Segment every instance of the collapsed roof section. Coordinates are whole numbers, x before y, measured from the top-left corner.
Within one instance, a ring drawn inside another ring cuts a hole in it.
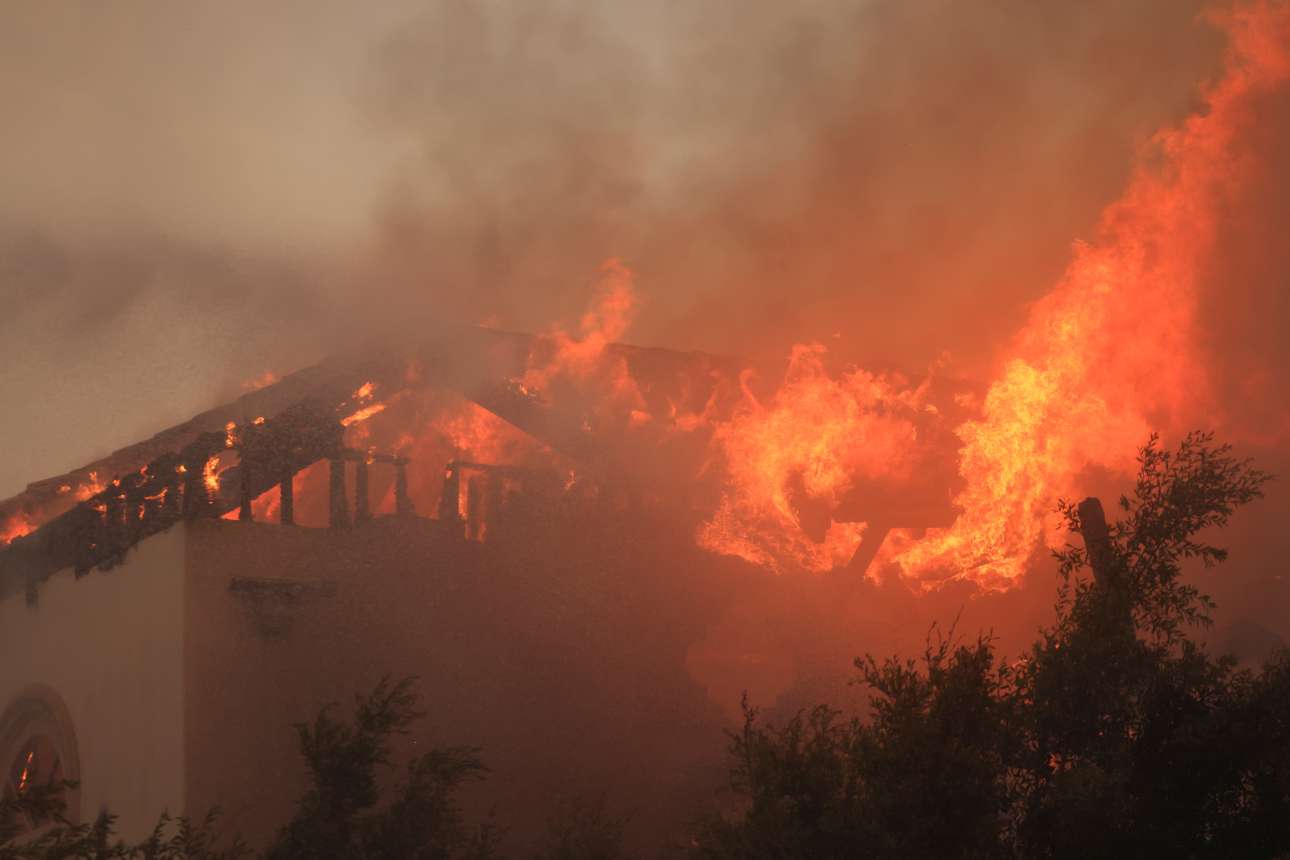
[[[370,349],[337,355],[70,472],[30,484],[23,493],[0,503],[0,522],[21,517],[39,526],[0,552],[0,599],[24,587],[32,600],[38,583],[56,571],[71,566],[81,572],[113,561],[140,540],[187,516],[224,514],[282,482],[288,475],[324,458],[354,458],[343,446],[343,424],[371,407],[366,392],[379,391],[383,401],[420,386],[455,391],[592,470],[627,459],[622,440],[590,424],[578,404],[554,403],[517,382],[542,348],[541,337],[479,328],[442,326],[427,333],[413,350]],[[712,395],[718,377],[733,378],[743,366],[738,362],[706,354],[608,344],[605,350],[625,365],[652,409],[684,401],[703,403]],[[203,467],[210,459],[234,447],[241,462],[223,473],[221,481],[203,486]]]

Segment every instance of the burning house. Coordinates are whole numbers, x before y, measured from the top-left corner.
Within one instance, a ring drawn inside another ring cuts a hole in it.
[[[1016,257],[1013,230],[989,241],[970,231],[912,229],[905,252],[885,240],[867,251],[894,267],[853,274],[853,240],[870,222],[841,219],[882,166],[867,165],[808,222],[789,211],[748,234],[775,236],[764,279],[793,299],[795,271],[838,280],[844,293],[860,276],[898,280],[915,261],[942,253],[926,232],[971,248],[981,268],[937,314],[944,329],[1017,324],[1014,336],[979,346],[981,386],[960,381],[940,342],[907,350],[931,365],[925,374],[837,365],[822,344],[799,342],[776,368],[722,356],[623,345],[634,301],[631,272],[615,259],[603,264],[595,303],[574,328],[530,335],[410,319],[375,324],[388,341],[343,351],[144,440],[0,503],[0,765],[11,789],[58,774],[80,782],[70,810],[83,820],[108,807],[131,837],[150,827],[160,811],[198,815],[219,804],[228,828],[261,842],[283,821],[305,780],[288,727],[389,677],[419,677],[429,742],[480,745],[494,775],[471,802],[501,811],[519,839],[539,828],[554,799],[602,789],[630,805],[635,826],[660,838],[721,780],[722,729],[744,688],[760,702],[837,702],[838,672],[860,651],[912,653],[929,626],[967,606],[966,630],[1014,626],[1029,644],[1052,590],[1017,587],[1068,536],[1055,502],[1120,492],[1136,473],[1135,453],[1155,430],[1172,439],[1201,427],[1284,461],[1287,427],[1283,317],[1270,302],[1284,294],[1284,158],[1266,117],[1281,117],[1290,75],[1290,14],[1271,3],[1223,13],[1229,45],[1226,69],[1198,94],[1189,117],[1159,132],[1049,288],[1002,298],[987,290]],[[1266,639],[1281,641],[1289,577],[1250,570],[1228,590]],[[820,301],[820,319],[845,306],[853,332],[875,327],[855,302]],[[920,340],[927,319],[911,298],[908,329],[886,339]],[[1264,555],[1284,559],[1284,530],[1267,521]],[[778,268],[785,247],[801,242],[807,268]],[[554,221],[535,232],[577,235],[581,221]],[[636,250],[671,255],[684,243],[655,239]],[[963,222],[991,224],[974,197]],[[685,214],[676,235],[713,226]],[[746,206],[743,191],[718,208],[722,216]],[[949,139],[938,95],[934,138]],[[835,187],[833,160],[812,186]],[[847,153],[828,121],[829,152]],[[937,212],[954,192],[934,183]],[[764,187],[782,187],[777,160]],[[826,241],[804,241],[827,221]],[[610,221],[598,207],[584,223]],[[720,301],[741,301],[738,283]]]
[[[702,479],[710,438],[693,433],[699,418],[731,411],[745,369],[728,358],[461,328],[428,334],[419,351],[346,354],[296,373],[67,475],[34,484],[4,507],[5,520],[33,526],[0,553],[0,627],[6,659],[0,751],[19,782],[58,774],[81,782],[71,810],[83,817],[111,808],[127,834],[147,829],[161,810],[197,815],[218,804],[228,811],[228,827],[260,841],[284,820],[303,780],[287,727],[389,675],[419,677],[437,738],[482,745],[497,777],[485,798],[508,812],[520,831],[539,826],[552,798],[599,784],[632,797],[644,824],[680,821],[688,795],[711,784],[725,708],[694,678],[695,648],[761,551],[754,542],[720,534],[721,489]],[[789,505],[801,518],[805,563],[825,552],[846,523],[874,518],[856,492],[827,506],[798,485]],[[851,572],[862,577],[891,527],[936,525],[949,509],[898,507],[875,481],[867,489],[888,517],[848,546]],[[719,539],[735,542],[725,557],[710,551]],[[639,757],[630,774],[616,768]]]

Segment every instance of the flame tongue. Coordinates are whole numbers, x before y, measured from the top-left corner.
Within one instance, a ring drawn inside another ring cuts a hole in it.
[[[375,384],[371,381],[367,381],[356,390],[351,397],[352,402],[359,405],[358,409],[340,420],[343,427],[349,427],[363,422],[375,415],[384,411],[388,405],[385,401],[374,401]]]
[[[29,534],[51,518],[60,514],[78,501],[84,501],[103,491],[107,486],[99,480],[98,472],[92,471],[74,487],[70,484],[58,486],[56,501],[34,511],[19,511],[0,522],[0,547]]]
[[[511,381],[515,392],[539,400],[556,394],[566,405],[566,411],[583,413],[578,424],[585,429],[591,427],[592,418],[597,425],[639,423],[644,407],[644,399],[623,358],[608,351],[608,347],[623,336],[630,325],[636,304],[632,272],[617,258],[608,260],[601,265],[592,308],[582,316],[577,337],[559,327],[537,338],[522,378]]]
[[[1122,198],[1105,210],[1097,244],[1080,245],[1063,279],[1033,310],[987,394],[979,416],[959,426],[961,490],[954,501],[960,513],[952,526],[917,542],[910,531],[899,530],[885,558],[921,589],[952,579],[968,579],[987,589],[1005,589],[1015,584],[1044,537],[1045,519],[1058,497],[1071,495],[1088,467],[1131,472],[1133,454],[1151,429],[1180,430],[1199,419],[1212,420],[1207,378],[1196,350],[1200,274],[1212,257],[1219,214],[1253,180],[1252,160],[1241,155],[1242,136],[1257,119],[1253,100],[1290,79],[1290,7],[1255,4],[1232,14],[1224,23],[1233,42],[1226,77],[1206,92],[1207,109],[1155,139],[1159,158],[1138,168]],[[832,380],[807,358],[813,348],[797,348],[784,387],[765,408],[750,397],[735,419],[718,427],[715,435],[732,473],[717,513],[698,533],[701,545],[773,568],[827,569],[843,560],[854,535],[832,519],[839,494],[868,474],[901,475],[916,435],[889,406],[917,399],[897,383],[860,375]]]
[[[1240,150],[1243,134],[1257,118],[1252,99],[1290,80],[1290,6],[1257,4],[1230,15],[1225,23],[1233,44],[1226,77],[1206,92],[1206,110],[1156,138],[1154,160],[1138,168],[1123,196],[1104,212],[1096,244],[1080,245],[1060,282],[1034,306],[972,419],[958,424],[958,520],[920,540],[897,528],[881,561],[921,589],[959,578],[999,591],[1015,585],[1044,537],[1046,515],[1058,497],[1073,495],[1089,467],[1131,471],[1133,454],[1150,429],[1181,430],[1208,412],[1209,383],[1196,350],[1200,273],[1212,258],[1219,213],[1252,181],[1254,164]],[[628,436],[626,450],[645,451],[644,444],[684,436],[711,455],[704,476],[720,480],[696,533],[700,546],[778,571],[824,571],[847,563],[878,511],[863,511],[851,501],[877,484],[911,488],[924,479],[935,432],[947,434],[953,407],[900,377],[855,370],[830,375],[821,345],[794,347],[782,385],[770,395],[756,396],[747,377],[729,388],[736,406],[721,416],[714,395],[700,413],[658,405],[658,392],[633,377],[624,354],[609,347],[624,335],[635,307],[631,272],[616,259],[603,264],[594,304],[571,333],[557,327],[540,337],[507,392],[519,426],[523,407],[546,408],[562,422],[545,442]],[[473,405],[422,411],[423,400],[367,383],[340,405],[351,444],[409,449],[436,486],[423,492],[436,499],[448,459],[535,461],[569,470],[509,424]],[[86,486],[58,494],[70,505],[103,489],[92,473]],[[0,538],[8,541],[32,528],[27,516],[5,522]],[[211,457],[202,472],[208,490],[219,490],[219,457]],[[413,427],[391,428],[391,417],[403,416]],[[226,441],[233,447],[238,428],[229,426]],[[887,519],[880,531],[907,523]]]
[[[698,530],[699,545],[716,552],[733,555],[778,570],[798,569],[820,572],[849,562],[863,532],[863,524],[834,522],[831,514],[843,496],[861,478],[905,473],[913,459],[917,433],[911,415],[911,395],[884,378],[858,370],[833,378],[823,368],[824,347],[817,345],[800,345],[793,350],[784,384],[765,406],[744,385],[745,398],[730,421],[717,424],[713,436],[730,473],[729,486],[715,515]]]
[[[1290,10],[1260,4],[1236,15],[1227,22],[1233,45],[1227,76],[1208,92],[1206,111],[1156,138],[1163,164],[1139,167],[1123,197],[1104,212],[1099,244],[1080,246],[1062,281],[1033,310],[999,379],[990,387],[980,419],[966,423],[957,431],[964,444],[959,468],[968,485],[955,501],[962,513],[952,528],[907,548],[895,558],[905,576],[926,584],[949,578],[971,578],[986,588],[1005,589],[1021,576],[1030,553],[1043,542],[1044,519],[1057,497],[1072,494],[1081,471],[1092,465],[1129,472],[1133,453],[1152,428],[1167,428],[1188,420],[1187,407],[1202,415],[1208,381],[1194,354],[1198,278],[1212,248],[1217,217],[1228,197],[1250,180],[1248,165],[1237,153],[1238,135],[1252,123],[1251,98],[1290,78]]]
[[[220,487],[220,479],[218,474],[218,470],[220,462],[220,458],[217,453],[206,460],[203,469],[203,483],[209,493],[214,494],[218,492]]]

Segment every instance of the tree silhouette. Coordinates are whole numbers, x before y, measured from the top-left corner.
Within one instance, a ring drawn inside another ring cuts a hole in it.
[[[1227,553],[1203,540],[1203,531],[1225,525],[1237,509],[1259,497],[1269,477],[1205,434],[1192,434],[1170,453],[1153,436],[1141,450],[1134,492],[1120,499],[1121,518],[1102,533],[1079,513],[1101,507],[1060,503],[1071,532],[1085,531],[1086,546],[1069,545],[1056,553],[1061,577],[1054,622],[1022,658],[1009,665],[1000,661],[989,636],[966,645],[952,636],[931,638],[921,661],[858,659],[859,679],[872,690],[869,719],[848,719],[824,706],[800,713],[783,727],[763,726],[755,709],[745,707],[744,730],[732,736],[732,786],[744,803],[736,815],[705,820],[696,833],[692,854],[712,858],[1229,856],[1274,857],[1290,849],[1290,658],[1277,656],[1258,673],[1238,670],[1233,659],[1210,656],[1188,633],[1208,625],[1213,602],[1182,578],[1184,560],[1220,563]],[[1082,575],[1093,564],[1098,576]]]
[[[304,857],[341,860],[368,858],[421,858],[436,860],[492,857],[495,849],[495,834],[491,826],[469,827],[456,803],[456,791],[469,780],[482,778],[488,773],[476,749],[467,747],[437,748],[411,759],[391,801],[380,809],[379,768],[390,766],[390,738],[403,733],[420,717],[411,678],[392,684],[386,678],[368,695],[357,699],[352,724],[340,723],[331,718],[330,708],[324,707],[312,723],[296,725],[301,752],[309,772],[311,785],[299,801],[295,818],[283,828],[265,857],[269,860]]]

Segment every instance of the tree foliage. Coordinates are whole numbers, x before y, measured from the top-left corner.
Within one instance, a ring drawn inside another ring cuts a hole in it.
[[[61,860],[239,860],[250,853],[241,839],[224,839],[217,829],[218,810],[214,810],[197,822],[183,817],[175,818],[163,813],[151,834],[140,843],[127,843],[116,836],[116,817],[105,812],[89,824],[74,824],[66,818],[65,793],[76,787],[74,782],[60,781],[30,786],[19,794],[7,792],[0,796],[0,860],[35,860],[40,857]]]
[[[546,840],[534,856],[536,860],[632,860],[633,856],[625,848],[625,827],[628,819],[610,814],[606,808],[605,798],[601,796],[592,801],[577,798],[560,804],[556,812],[548,819]]]
[[[380,769],[390,767],[390,742],[419,718],[412,678],[391,684],[386,678],[368,695],[357,700],[352,724],[334,721],[330,708],[323,708],[312,723],[296,725],[300,748],[312,784],[299,801],[296,814],[265,855],[267,860],[305,857],[340,860],[365,860],[371,858],[408,858],[418,860],[446,860],[493,857],[496,836],[490,826],[468,827],[456,802],[456,793],[468,781],[483,778],[488,772],[474,747],[437,748],[410,760],[389,804],[380,805]]]
[[[1211,656],[1188,634],[1208,624],[1212,602],[1182,578],[1185,560],[1220,563],[1227,554],[1206,536],[1259,495],[1269,477],[1204,434],[1192,434],[1174,451],[1163,451],[1154,436],[1141,450],[1136,488],[1120,500],[1121,518],[1110,526],[1103,584],[1082,575],[1090,562],[1087,548],[1070,545],[1056,553],[1061,579],[1054,623],[1019,661],[1001,662],[988,636],[966,644],[951,637],[931,641],[921,661],[858,659],[859,681],[871,689],[869,719],[846,719],[827,706],[800,713],[782,727],[767,726],[747,707],[743,731],[731,737],[732,786],[744,802],[739,814],[704,822],[695,840],[694,855],[711,858],[1230,856],[1273,857],[1290,850],[1290,658],[1282,654],[1257,673],[1237,669],[1235,660]],[[1082,529],[1077,506],[1065,501],[1059,506],[1073,532]]]

